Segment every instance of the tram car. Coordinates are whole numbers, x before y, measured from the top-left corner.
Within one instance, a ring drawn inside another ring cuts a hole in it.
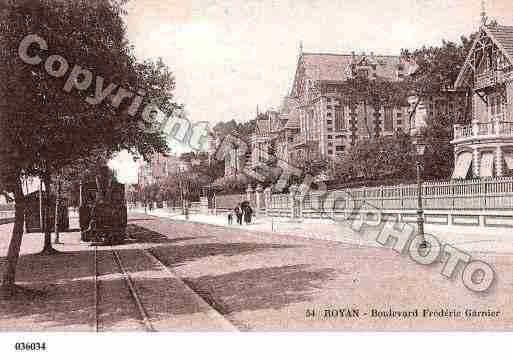
[[[127,218],[127,208],[125,200],[125,189],[124,185],[113,181],[109,185],[109,190],[98,190],[98,181],[92,181],[83,184],[81,188],[81,205],[79,209],[79,215],[81,234],[81,240],[93,244],[101,244],[110,245],[123,243],[126,238]]]

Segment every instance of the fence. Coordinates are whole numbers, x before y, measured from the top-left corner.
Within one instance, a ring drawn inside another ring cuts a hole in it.
[[[429,224],[480,226],[513,227],[513,178],[509,177],[494,178],[447,182],[427,182],[422,185],[422,201],[425,222]],[[339,215],[345,215],[361,207],[364,203],[374,207],[382,213],[384,217],[390,217],[402,222],[415,222],[417,216],[416,212],[418,204],[418,188],[416,184],[390,186],[353,188],[331,191],[327,193],[310,193],[303,197],[280,194],[273,194],[267,202],[267,215],[274,216],[299,217],[306,218],[328,218]]]
[[[513,210],[513,178],[493,178],[489,179],[480,179],[457,182],[433,182],[422,184],[422,198],[423,208],[427,210],[458,210],[463,211],[472,210],[509,211]],[[382,210],[417,210],[418,188],[416,184],[404,185],[339,190],[330,192],[331,196],[338,200],[334,204],[335,209],[340,208],[358,208],[364,202]],[[303,209],[311,208],[312,197],[316,200],[316,194],[309,194],[303,200]],[[353,204],[347,204],[346,201],[353,201]]]
[[[240,203],[248,200],[247,192],[243,194],[223,195],[215,196],[214,204],[216,209],[219,211],[224,211],[235,208]],[[256,193],[251,193],[249,197],[249,203],[254,209],[258,207],[256,201]]]
[[[14,222],[14,211],[8,210],[10,211],[0,211],[0,224],[4,224]]]
[[[446,182],[425,182],[422,187],[422,200],[425,222],[429,224],[446,224],[453,225],[513,227],[513,177],[508,177],[493,178]],[[311,192],[302,197],[289,194],[275,194],[264,196],[265,200],[261,202],[262,209],[269,216],[303,218],[328,218],[339,215],[346,215],[365,204],[375,207],[386,217],[391,217],[403,222],[415,222],[418,202],[418,188],[416,184],[372,187],[351,188],[320,193]],[[247,193],[234,195],[216,196],[215,201],[216,209],[223,210],[233,208],[240,202],[247,200]],[[250,191],[251,205],[256,208],[255,193]]]

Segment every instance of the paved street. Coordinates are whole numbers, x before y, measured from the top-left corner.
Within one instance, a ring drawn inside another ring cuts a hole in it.
[[[311,219],[305,218],[300,220],[281,217],[269,217],[257,215],[250,226],[244,225],[239,228],[250,231],[291,235],[311,239],[334,241],[368,247],[382,247],[375,240],[377,233],[377,228],[367,227],[359,234],[355,233],[348,222],[338,223],[329,219]],[[513,242],[511,238],[511,228],[488,227],[435,225],[425,224],[426,233],[433,235],[442,242],[450,244],[461,250],[474,253],[513,254]],[[196,222],[228,227],[237,227],[237,225],[228,225],[225,214],[214,215],[193,213],[189,215],[188,222]],[[181,215],[181,211],[172,211],[168,209],[157,209],[150,212],[150,215],[182,221],[186,221],[185,216]],[[412,223],[412,228],[416,229],[416,224]],[[143,214],[143,209],[138,211]]]
[[[131,218],[130,224],[138,227],[141,238],[148,238],[148,229],[155,246],[154,253],[226,317],[241,329],[266,330],[397,329],[423,330],[462,329],[507,329],[513,327],[511,257],[503,255],[490,255],[478,257],[492,263],[497,272],[497,284],[488,295],[477,295],[466,289],[459,279],[460,272],[453,281],[440,276],[441,264],[425,267],[415,264],[411,259],[384,248],[362,247],[352,244],[282,235],[254,233],[249,231],[137,215]],[[428,308],[434,310],[445,308],[454,309],[497,310],[501,312],[498,318],[482,319],[463,318],[451,319],[377,319],[370,316],[371,309],[389,310],[410,310]],[[335,310],[357,307],[363,315],[359,318],[324,318],[324,309]],[[316,317],[306,318],[306,311],[316,309]]]
[[[331,241],[179,221],[140,214],[132,214],[129,221],[130,241],[115,248],[131,275],[157,330],[225,330],[231,325],[240,330],[393,330],[512,329],[513,325],[512,259],[510,255],[476,254],[476,258],[491,262],[497,273],[497,283],[488,294],[473,294],[461,283],[459,271],[452,281],[440,276],[441,263],[427,267],[421,266],[389,249]],[[93,330],[94,305],[93,294],[93,252],[90,247],[79,243],[77,232],[63,234],[63,244],[55,247],[66,254],[53,257],[41,257],[33,254],[41,249],[41,234],[26,235],[19,267],[18,283],[26,287],[41,290],[44,296],[3,304],[0,313],[0,330]],[[125,284],[114,269],[110,255],[103,247],[100,252],[99,271],[103,275],[99,289],[104,290],[101,319],[107,330],[142,330]],[[456,310],[500,311],[499,316],[483,318],[430,318],[390,319],[372,317],[372,310],[421,311],[425,308],[433,310],[445,309]],[[169,268],[169,273],[157,268],[140,251],[145,247]],[[1,256],[5,254],[10,225],[0,226]],[[361,317],[341,317],[347,309],[358,309]]]

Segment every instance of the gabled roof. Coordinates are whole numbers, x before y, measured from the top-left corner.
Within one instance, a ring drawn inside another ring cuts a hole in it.
[[[305,77],[313,81],[325,81],[342,82],[347,80],[352,77],[352,65],[374,65],[376,68],[375,72],[378,78],[383,78],[392,81],[399,81],[398,70],[402,67],[401,73],[407,75],[413,72],[417,67],[417,65],[399,56],[368,55],[317,53],[301,53],[296,70],[292,91],[292,95],[295,95],[295,90],[300,72],[300,66],[304,71]]]
[[[281,124],[278,128],[274,129],[274,132],[278,132],[287,129],[292,129],[299,128],[299,112],[298,110],[299,102],[297,98],[286,96],[283,100],[282,104],[279,111],[279,117],[281,120]]]
[[[497,42],[497,46],[498,44],[500,49],[502,47],[504,55],[508,56],[509,60],[513,59],[513,26],[504,26],[499,25],[491,27],[487,27],[487,29],[492,38],[494,38]]]
[[[482,32],[486,34],[501,51],[508,60],[513,64],[513,26],[504,26],[498,25],[490,26],[482,25],[475,39],[470,51],[454,85],[455,88],[462,87],[462,83],[465,75],[470,66],[471,59]]]
[[[270,112],[272,113],[267,113],[265,118],[261,118],[257,119],[256,123],[255,132],[258,136],[267,136],[269,135],[278,128],[281,127],[282,124],[280,119],[276,113]]]

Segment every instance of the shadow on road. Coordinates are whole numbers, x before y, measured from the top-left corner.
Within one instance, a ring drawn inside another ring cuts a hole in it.
[[[201,239],[216,238],[213,236],[190,236],[171,238],[160,233],[146,228],[144,227],[132,224],[127,225],[127,234],[129,238],[128,243],[161,243],[165,242],[171,244],[180,241],[196,239]]]
[[[197,278],[186,278],[186,283],[213,305],[223,314],[228,314],[236,312],[266,309],[279,309],[293,303],[308,301],[314,294],[316,290],[321,288],[325,282],[337,277],[336,270],[329,268],[318,270],[308,270],[308,265],[288,265],[290,266],[270,267],[245,270],[216,276],[205,276]]]
[[[203,258],[214,256],[233,256],[253,253],[268,250],[296,248],[298,246],[290,245],[273,244],[248,242],[242,243],[201,243],[189,245],[169,246],[152,248],[152,251],[162,262],[171,267],[175,267],[181,264]]]

